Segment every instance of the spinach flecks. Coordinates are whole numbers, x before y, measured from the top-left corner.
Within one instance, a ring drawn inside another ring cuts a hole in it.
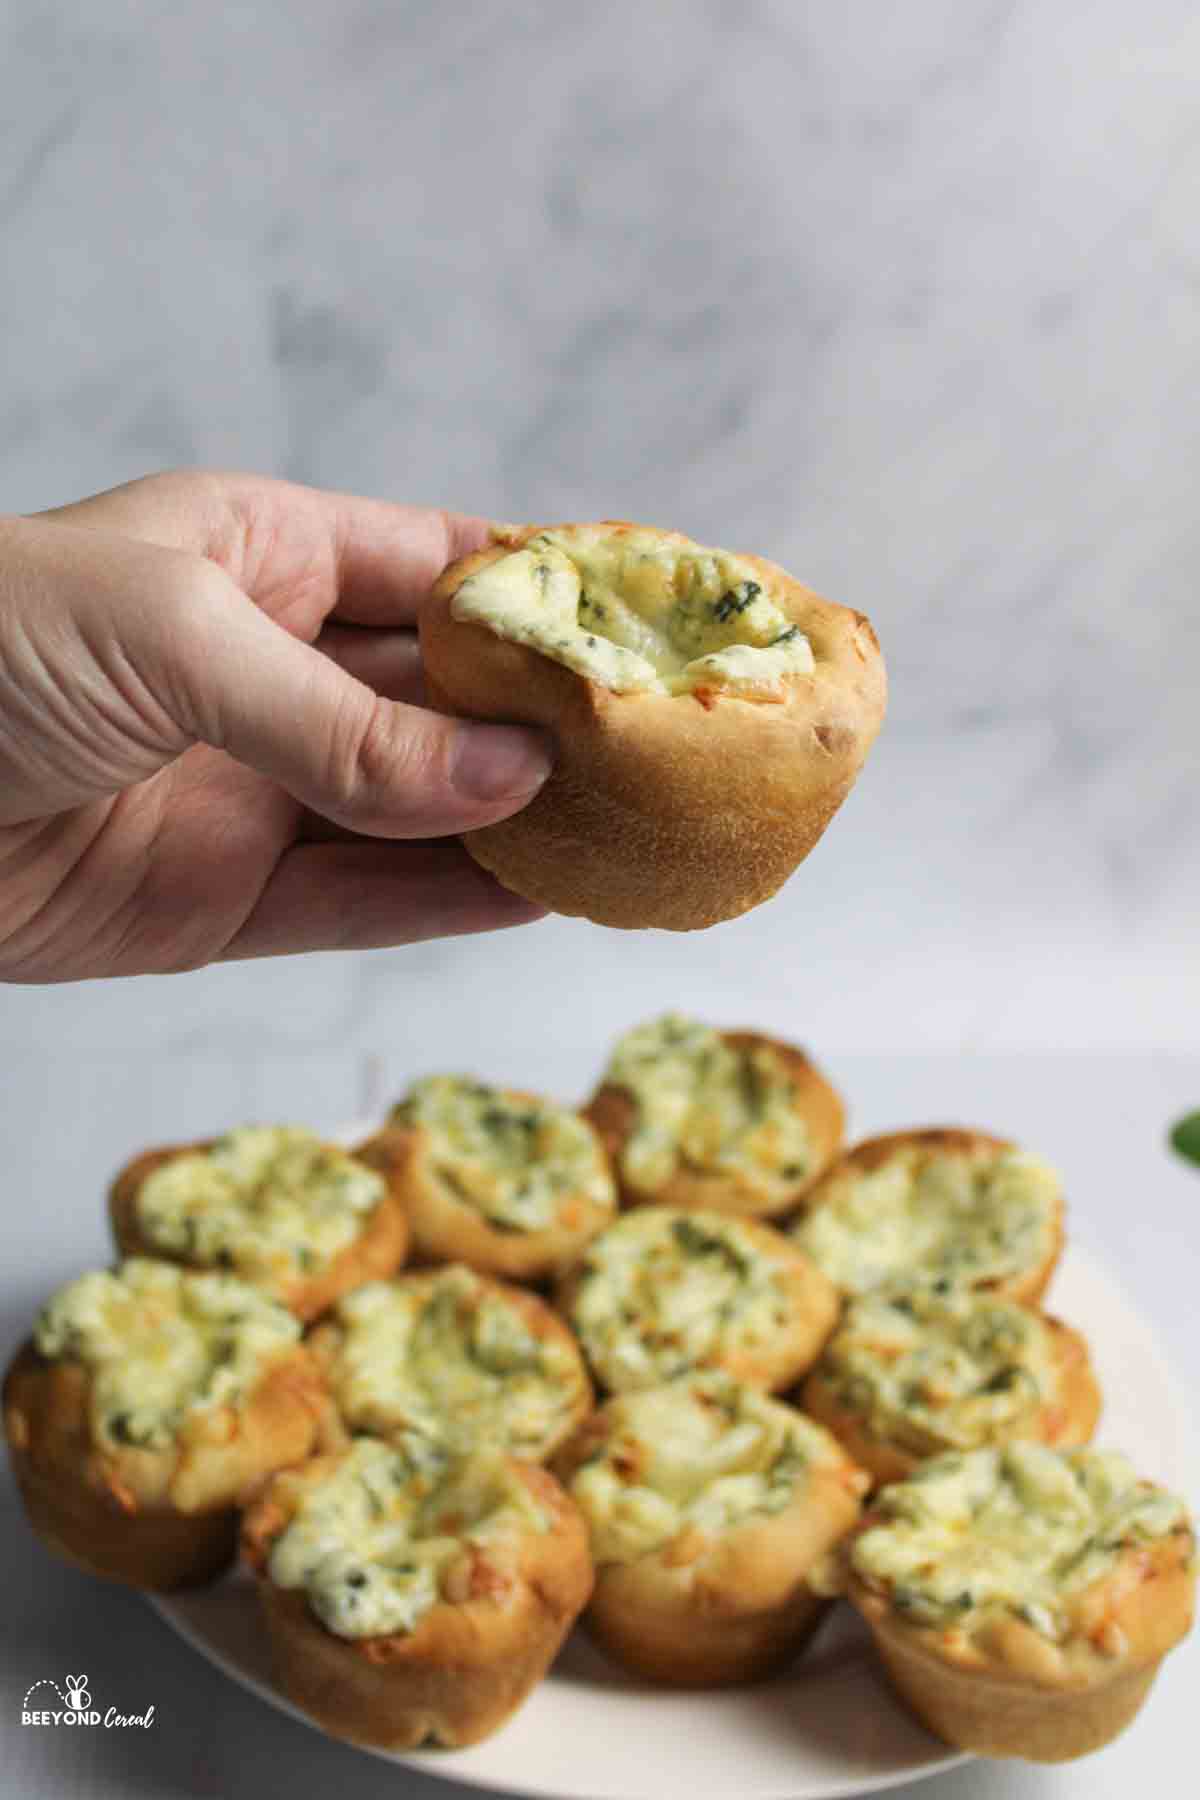
[[[727,590],[713,605],[713,615],[718,622],[724,623],[732,617],[745,611],[761,593],[761,585],[751,580],[747,580],[734,589]]]

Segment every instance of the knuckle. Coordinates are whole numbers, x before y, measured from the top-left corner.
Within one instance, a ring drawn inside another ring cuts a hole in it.
[[[152,497],[174,497],[202,476],[202,472],[197,469],[179,465],[155,471],[139,477],[129,484],[131,489],[141,495]]]
[[[200,558],[173,551],[161,571],[162,589],[158,608],[160,635],[167,647],[176,650],[179,660],[187,661],[211,649],[214,636],[221,628],[222,616],[229,604],[229,596],[224,579],[218,570]]]
[[[216,614],[228,605],[234,585],[224,571],[205,557],[190,552],[169,550],[164,552],[163,577],[175,623],[183,627],[211,628]]]
[[[223,696],[218,685],[209,680],[214,648],[232,599],[245,600],[227,576],[215,565],[199,555],[166,550],[158,567],[158,590],[154,628],[156,674],[151,684],[161,693],[171,713],[202,740],[219,745],[223,737]]]
[[[116,492],[126,497],[148,522],[158,521],[169,525],[171,521],[189,520],[211,509],[219,491],[213,471],[181,465],[139,476]]]
[[[340,711],[330,745],[329,790],[335,806],[362,826],[387,820],[394,828],[400,797],[412,805],[444,780],[446,755],[441,733],[426,729],[422,720],[412,718],[408,709],[356,687]]]

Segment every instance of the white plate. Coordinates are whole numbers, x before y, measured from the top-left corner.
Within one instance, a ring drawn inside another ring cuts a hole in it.
[[[805,1657],[782,1677],[748,1688],[699,1693],[658,1690],[628,1678],[575,1634],[550,1674],[511,1723],[490,1740],[467,1751],[367,1752],[469,1785],[555,1800],[641,1800],[642,1795],[686,1794],[689,1800],[825,1800],[866,1794],[947,1769],[963,1759],[926,1734],[895,1702],[876,1668],[865,1633],[846,1607],[838,1607]],[[1051,1305],[1087,1334],[1107,1401],[1098,1441],[1127,1451],[1141,1472],[1186,1491],[1192,1469],[1187,1403],[1152,1334],[1113,1280],[1085,1254],[1071,1248],[1055,1281]],[[161,1616],[202,1655],[264,1700],[303,1719],[274,1687],[249,1579],[239,1572],[206,1591],[151,1599]]]

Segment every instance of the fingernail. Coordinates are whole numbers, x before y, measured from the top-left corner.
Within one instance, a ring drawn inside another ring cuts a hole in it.
[[[540,733],[519,727],[501,726],[465,722],[459,726],[452,768],[452,781],[459,791],[476,800],[492,801],[532,794],[548,777],[552,764],[547,742]]]

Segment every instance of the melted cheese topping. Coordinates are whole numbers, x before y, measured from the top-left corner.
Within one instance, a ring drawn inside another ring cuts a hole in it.
[[[425,1443],[399,1448],[362,1437],[323,1480],[303,1490],[298,1509],[273,1546],[268,1563],[270,1577],[278,1587],[303,1590],[312,1612],[333,1634],[352,1639],[412,1632],[435,1603],[473,1598],[481,1557],[489,1559],[488,1591],[495,1593],[506,1563],[511,1571],[522,1536],[548,1529],[547,1518],[522,1481],[501,1458],[486,1455],[453,1465],[438,1447]]]
[[[611,1424],[604,1441],[574,1474],[568,1489],[587,1519],[597,1563],[630,1563],[681,1540],[680,1549],[690,1561],[718,1536],[757,1517],[774,1515],[801,1498],[814,1467],[844,1465],[845,1457],[832,1437],[813,1421],[718,1372],[712,1371],[608,1402],[603,1415]]]
[[[1012,1148],[971,1155],[906,1144],[876,1170],[862,1174],[850,1166],[822,1187],[820,1201],[794,1226],[794,1239],[838,1287],[860,1294],[887,1283],[941,1282],[946,1290],[999,1282],[1039,1266],[1052,1252],[1062,1188],[1055,1172],[1037,1157]]]
[[[250,1280],[288,1279],[322,1270],[363,1231],[367,1216],[386,1193],[384,1178],[345,1151],[298,1127],[238,1127],[207,1149],[171,1158],[148,1176],[136,1194],[136,1215],[144,1239],[162,1252],[235,1270]]]
[[[733,1353],[770,1343],[788,1323],[788,1302],[779,1267],[740,1220],[712,1212],[687,1212],[666,1208],[640,1208],[623,1217],[589,1244],[569,1316],[592,1366],[605,1386],[615,1393],[648,1387],[696,1368],[714,1365]]]
[[[874,1294],[851,1303],[817,1370],[839,1401],[876,1438],[896,1443],[921,1456],[953,1448],[968,1449],[1018,1434],[1055,1395],[1057,1379],[1051,1331],[1040,1316],[1012,1302],[966,1292],[945,1296],[916,1288],[893,1294]]]
[[[542,532],[526,546],[489,564],[462,582],[450,605],[454,619],[483,624],[498,635],[528,646],[612,691],[679,695],[709,689],[752,698],[783,698],[787,678],[811,673],[815,663],[808,639],[764,587],[761,573],[743,559],[685,541],[682,545],[647,527],[609,533],[566,528]]]
[[[576,1112],[550,1102],[454,1076],[443,1075],[419,1080],[391,1113],[391,1122],[424,1129],[430,1138],[430,1160],[434,1176],[454,1198],[477,1211],[492,1226],[502,1231],[531,1232],[555,1227],[565,1209],[585,1199],[609,1211],[615,1207],[615,1191],[598,1137]]]
[[[351,1426],[402,1445],[422,1438],[461,1455],[484,1446],[539,1460],[559,1442],[578,1410],[586,1382],[575,1347],[557,1336],[536,1337],[512,1296],[463,1267],[450,1267],[431,1274],[366,1285],[338,1303],[334,1315],[343,1334],[328,1372],[340,1409]]]
[[[1048,1639],[1061,1640],[1070,1634],[1072,1604],[1085,1588],[1109,1575],[1121,1552],[1187,1528],[1184,1503],[1151,1484],[1138,1480],[1128,1460],[1119,1454],[1079,1450],[1066,1453],[1031,1443],[941,1456],[904,1481],[885,1488],[875,1502],[884,1519],[855,1540],[850,1563],[859,1576],[886,1589],[894,1609],[916,1625],[940,1625],[952,1621],[969,1630],[999,1613],[1015,1614]]]
[[[194,1274],[150,1259],[132,1258],[114,1273],[98,1271],[85,1274],[58,1291],[39,1315],[33,1336],[36,1349],[47,1359],[80,1361],[91,1374],[90,1413],[93,1438],[102,1445],[165,1449],[173,1443],[183,1427],[208,1408],[237,1407],[271,1361],[299,1341],[300,1325],[285,1308],[233,1277],[208,1273]]]
[[[624,1177],[638,1191],[653,1195],[684,1165],[700,1170],[778,1179],[786,1186],[801,1182],[812,1168],[813,1152],[809,1131],[795,1104],[796,1088],[785,1063],[768,1044],[734,1048],[719,1032],[675,1013],[633,1028],[619,1040],[603,1080],[628,1091],[636,1105],[636,1123],[619,1157]]]

